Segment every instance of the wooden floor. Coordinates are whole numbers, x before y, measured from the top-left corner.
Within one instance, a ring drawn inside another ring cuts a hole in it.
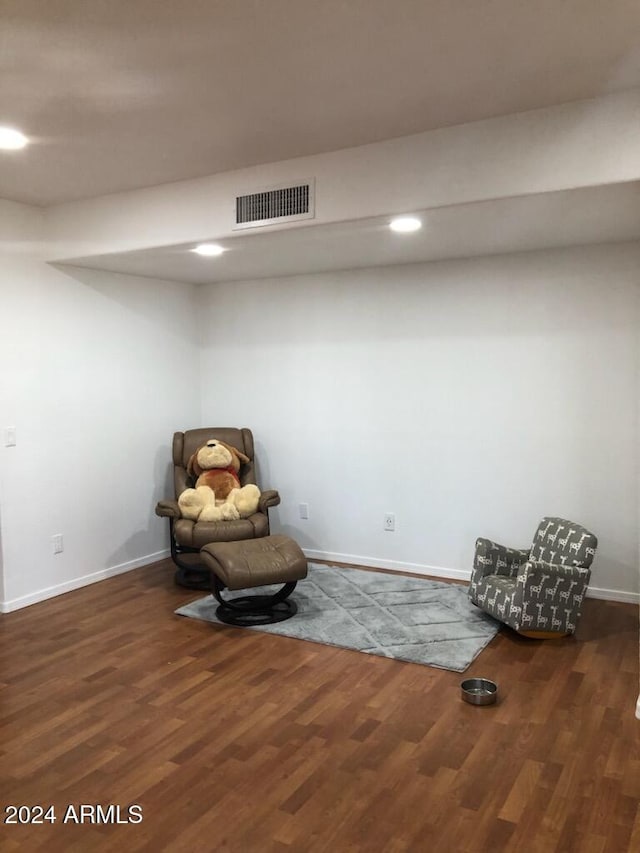
[[[640,722],[633,717],[638,689],[638,612],[635,606],[588,599],[575,639],[530,642],[504,630],[466,673],[489,676],[500,684],[501,701],[494,707],[470,707],[459,698],[459,674],[241,629],[215,626],[175,616],[174,608],[200,595],[174,586],[168,560],[0,617],[0,768],[2,805],[55,806],[56,824],[0,826],[1,851],[245,851],[259,853],[278,851],[490,853],[621,853],[640,850]],[[142,806],[142,823],[71,823],[82,805],[119,805],[123,822],[132,803]]]

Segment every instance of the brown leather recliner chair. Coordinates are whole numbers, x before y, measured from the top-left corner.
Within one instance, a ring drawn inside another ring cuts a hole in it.
[[[178,584],[189,588],[210,590],[211,586],[211,572],[199,561],[198,553],[203,546],[211,543],[244,540],[268,536],[270,532],[268,510],[281,502],[277,490],[262,491],[257,512],[247,518],[232,521],[200,522],[182,518],[177,499],[184,490],[194,485],[193,478],[186,472],[190,456],[209,439],[216,438],[235,447],[249,458],[249,463],[241,466],[239,477],[241,486],[256,483],[253,434],[249,428],[209,427],[175,433],[173,437],[174,500],[161,500],[156,507],[156,515],[169,518],[171,555],[177,567],[175,578]]]

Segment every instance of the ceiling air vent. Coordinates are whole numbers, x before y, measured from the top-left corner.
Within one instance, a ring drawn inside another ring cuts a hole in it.
[[[249,228],[314,217],[314,181],[296,182],[291,186],[272,188],[250,194],[236,197],[235,229]]]

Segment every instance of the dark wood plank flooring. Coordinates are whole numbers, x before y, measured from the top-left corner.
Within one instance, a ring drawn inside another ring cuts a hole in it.
[[[171,563],[165,561],[0,617],[0,805],[55,806],[56,824],[0,826],[2,851],[230,851],[234,853],[392,851],[571,853],[620,853],[640,850],[640,722],[633,717],[638,693],[638,611],[635,606],[588,599],[576,637],[558,641],[526,641],[505,629],[466,672],[498,680],[502,700],[495,707],[475,708],[459,700],[459,674],[255,632],[200,623],[175,616],[174,608],[200,595],[173,586]],[[121,805],[121,821],[132,803],[143,807],[141,824],[63,823],[68,805]]]

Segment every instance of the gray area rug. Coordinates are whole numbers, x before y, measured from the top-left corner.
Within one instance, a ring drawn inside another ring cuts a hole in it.
[[[463,672],[499,631],[500,624],[470,603],[465,586],[393,574],[310,564],[307,578],[299,583],[292,596],[298,606],[298,614],[285,622],[246,629],[310,641],[459,672]],[[220,624],[215,614],[218,603],[210,594],[176,610],[176,614]],[[232,595],[255,594],[262,590],[254,589],[246,591],[234,591]]]

